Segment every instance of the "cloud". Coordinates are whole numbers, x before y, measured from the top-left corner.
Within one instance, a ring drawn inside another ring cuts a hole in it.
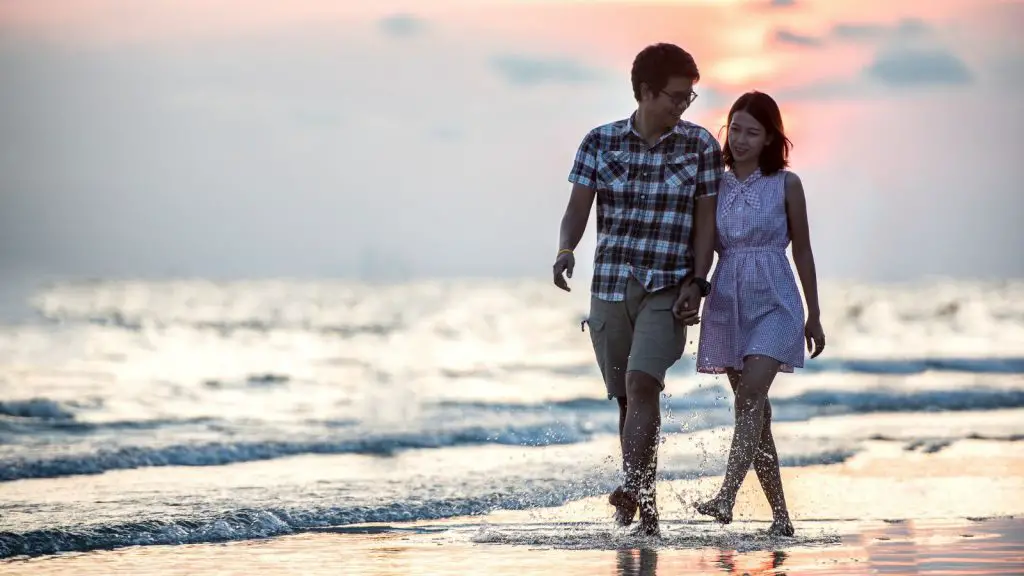
[[[905,50],[883,51],[856,76],[846,78],[836,77],[817,80],[802,85],[792,86],[777,91],[776,95],[780,100],[795,101],[828,101],[883,98],[891,94],[893,89],[928,88],[966,85],[974,82],[974,75],[964,62],[949,52],[940,50]],[[1003,76],[1004,81],[1024,83],[1024,73],[1017,76]]]
[[[870,43],[907,41],[925,37],[931,33],[932,29],[925,21],[914,18],[906,18],[892,25],[873,23],[845,22],[836,23],[827,34],[820,36],[805,34],[784,28],[776,30],[773,37],[776,43],[809,48],[818,48],[837,42]]]
[[[731,104],[730,97],[721,91],[712,86],[705,86],[703,87],[698,87],[696,91],[699,97],[698,100],[700,105],[715,108]]]
[[[429,138],[442,142],[454,142],[461,141],[464,137],[463,131],[454,126],[448,125],[439,125],[429,130],[427,134]]]
[[[390,36],[399,37],[409,37],[417,35],[423,32],[426,27],[426,21],[420,18],[410,14],[396,14],[383,18],[378,21],[378,25],[382,32]]]
[[[521,86],[534,86],[544,84],[584,84],[599,81],[603,75],[600,71],[573,60],[556,58],[548,59],[524,56],[504,55],[495,57],[491,61],[491,65],[505,80],[514,85]]]
[[[773,7],[790,7],[796,4],[795,0],[770,0],[770,5]]]
[[[960,59],[948,51],[940,50],[901,50],[897,51],[883,51],[863,72],[869,78],[891,87],[953,86],[969,84],[973,81],[973,75],[967,65]]]
[[[869,91],[865,85],[857,79],[833,79],[820,80],[801,85],[793,86],[775,91],[775,97],[780,101],[828,101],[845,100],[866,97]]]
[[[826,43],[822,38],[798,33],[785,29],[780,29],[775,32],[774,39],[777,43],[786,44],[804,47],[820,47]]]
[[[854,22],[838,23],[834,25],[830,33],[830,37],[837,40],[859,42],[870,41],[910,39],[921,37],[926,35],[931,31],[931,27],[923,20],[915,18],[906,18],[893,25],[888,25],[873,23],[862,23]]]
[[[997,58],[991,67],[990,73],[993,75],[997,85],[1003,86],[1013,89],[1019,89],[1024,88],[1024,55],[1011,55]]]

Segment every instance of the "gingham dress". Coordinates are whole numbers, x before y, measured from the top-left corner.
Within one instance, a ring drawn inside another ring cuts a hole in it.
[[[712,289],[705,302],[701,316],[699,345],[697,355],[697,371],[704,373],[722,373],[728,368],[742,370],[744,358],[749,355],[764,355],[779,360],[782,371],[789,372],[804,366],[804,308],[786,252],[789,242],[788,219],[785,207],[785,170],[765,177],[757,170],[741,183],[731,171],[724,176],[718,201],[716,250],[720,258],[711,279]]]

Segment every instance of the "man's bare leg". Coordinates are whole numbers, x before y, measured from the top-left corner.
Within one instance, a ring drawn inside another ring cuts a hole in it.
[[[627,526],[632,523],[636,514],[638,507],[638,503],[635,497],[627,492],[623,486],[619,486],[613,491],[609,497],[609,502],[615,509],[615,522],[621,526]],[[624,429],[627,413],[627,397],[618,397],[617,399],[619,410],[619,426],[620,446],[623,456],[626,451]],[[623,458],[623,470],[626,471],[625,460]]]
[[[744,359],[744,369],[735,389],[735,425],[725,478],[718,494],[712,499],[697,506],[698,512],[712,517],[722,523],[730,523],[737,493],[759,450],[764,430],[764,415],[768,391],[780,365],[777,360],[763,356],[749,356]],[[781,478],[778,482],[780,489],[777,494],[781,494]],[[777,453],[774,459],[777,474]]]
[[[657,379],[645,373],[631,370],[626,376],[627,400],[626,418],[623,427],[623,457],[626,474],[626,492],[636,496],[639,504],[640,524],[640,531],[647,535],[657,535],[659,531],[655,489],[656,467],[656,457],[661,423],[660,404],[661,386]]]

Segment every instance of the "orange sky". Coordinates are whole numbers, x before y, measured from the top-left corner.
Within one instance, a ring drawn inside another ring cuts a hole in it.
[[[202,38],[248,35],[318,26],[337,26],[341,30],[368,30],[376,19],[393,14],[411,14],[452,35],[495,40],[533,56],[573,58],[589,66],[625,72],[639,47],[654,41],[676,42],[695,54],[704,78],[699,90],[732,95],[754,88],[770,92],[817,82],[827,82],[852,77],[868,64],[878,47],[869,43],[828,41],[827,50],[777,42],[774,35],[781,29],[809,38],[827,39],[837,23],[896,27],[902,19],[919,19],[939,30],[978,9],[974,0],[795,0],[792,6],[775,7],[767,0],[722,0],[565,2],[498,0],[392,0],[379,3],[327,0],[250,1],[244,0],[58,0],[43,2],[0,0],[0,28],[20,36],[34,36],[72,45],[118,47],[167,42],[187,44]],[[842,123],[856,120],[858,109],[826,102],[785,105],[788,127],[796,140],[808,124],[822,122]],[[727,102],[708,110],[706,98],[693,118],[715,129],[723,124]],[[803,161],[813,161],[814,150],[827,154],[829,133],[818,131],[814,148],[799,151]]]
[[[550,236],[564,207],[565,174],[582,134],[597,124],[627,116],[633,105],[628,74],[631,61],[642,46],[658,41],[676,42],[694,54],[702,72],[700,98],[686,117],[718,133],[731,100],[747,89],[761,89],[778,97],[794,147],[793,167],[806,183],[823,252],[840,255],[823,261],[823,274],[896,278],[935,270],[1001,271],[1016,258],[978,247],[1019,245],[1019,196],[1012,185],[1013,131],[985,129],[997,123],[1012,127],[1020,116],[1022,2],[1005,0],[792,0],[792,6],[772,7],[771,0],[567,2],[492,0],[389,0],[381,4],[351,0],[0,0],[0,78],[1,119],[26,161],[0,176],[0,188],[21,190],[23,203],[37,207],[38,221],[6,216],[26,230],[42,230],[55,258],[134,271],[182,262],[209,269],[268,270],[265,260],[288,252],[287,269],[319,269],[356,258],[360,245],[371,244],[416,262],[425,272],[524,273],[549,256]],[[219,230],[246,230],[261,218],[279,221],[285,213],[296,226],[260,251],[263,229],[227,236],[240,247],[211,255],[204,243],[220,241]],[[407,248],[379,225],[379,215],[396,197],[412,206],[395,224],[419,234],[423,244]],[[406,133],[411,164],[383,188],[374,175],[393,160],[390,149],[395,131]],[[137,213],[113,226],[106,211],[69,219],[55,206],[133,205]],[[168,252],[166,262],[117,256],[140,233]],[[542,80],[520,82],[495,62],[509,57]],[[413,34],[381,27],[381,17],[410,15]],[[225,214],[192,210],[206,204],[225,206],[244,201],[250,211]],[[980,223],[965,242],[947,233],[965,219]],[[328,257],[311,248],[325,237],[338,249]],[[83,143],[82,134],[108,134],[101,147]],[[173,159],[180,180],[164,181],[168,159]],[[43,245],[28,232],[11,245]],[[911,248],[924,238],[936,248],[925,253]],[[530,168],[495,180],[512,166]],[[957,200],[934,203],[938,191]],[[206,222],[206,235],[186,234]],[[985,146],[950,146],[983,139]],[[512,249],[509,235],[527,242]],[[96,170],[115,162],[121,170]],[[450,223],[441,232],[430,221]],[[202,249],[181,244],[184,236]],[[481,214],[501,214],[496,223]]]
[[[679,43],[695,54],[706,79],[723,92],[734,92],[754,85],[770,88],[843,74],[863,66],[871,54],[855,43],[835,45],[823,52],[773,42],[773,35],[780,27],[807,36],[825,36],[837,22],[893,26],[903,18],[919,18],[940,27],[977,7],[972,0],[800,0],[787,7],[771,7],[767,0],[730,0],[561,2],[497,0],[438,0],[430,3],[411,0],[392,0],[375,4],[367,2],[323,0],[301,0],[254,2],[243,0],[59,0],[45,2],[0,1],[0,27],[19,35],[38,35],[68,43],[132,44],[246,34],[333,23],[341,26],[365,27],[368,21],[393,13],[410,13],[453,31],[517,42],[530,52],[576,57],[589,64],[624,70],[639,47],[658,39]]]

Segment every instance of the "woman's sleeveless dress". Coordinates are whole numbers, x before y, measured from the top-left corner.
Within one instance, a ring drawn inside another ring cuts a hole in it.
[[[785,170],[765,177],[758,169],[741,183],[730,170],[724,176],[718,199],[716,250],[720,257],[711,280],[712,289],[705,302],[701,317],[696,369],[702,373],[724,373],[728,367],[741,371],[747,355],[764,355],[779,360],[782,372],[790,372],[804,365],[804,307],[786,252],[790,240],[785,202]]]

